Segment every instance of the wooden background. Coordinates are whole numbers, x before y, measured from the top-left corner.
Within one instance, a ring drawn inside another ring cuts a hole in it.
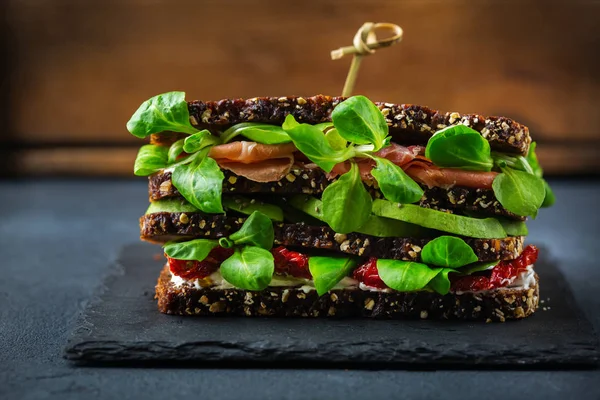
[[[7,57],[2,61],[2,158],[5,171],[34,175],[62,174],[131,175],[133,160],[141,142],[126,132],[125,123],[141,102],[156,94],[173,90],[186,90],[188,99],[212,100],[231,97],[331,94],[340,94],[350,60],[330,61],[329,50],[350,44],[355,31],[364,21],[391,22],[401,25],[405,32],[404,41],[364,60],[355,91],[381,101],[424,104],[441,110],[509,116],[529,126],[548,174],[600,173],[600,2],[592,1],[377,0],[231,1],[139,1],[22,0],[3,3],[2,48]]]

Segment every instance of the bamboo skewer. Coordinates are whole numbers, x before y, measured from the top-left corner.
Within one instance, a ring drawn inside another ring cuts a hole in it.
[[[343,89],[342,96],[349,97],[353,90],[362,58],[367,55],[373,54],[376,50],[384,47],[388,47],[402,40],[403,32],[402,28],[397,25],[389,23],[377,23],[367,22],[362,25],[353,38],[353,45],[344,47],[331,51],[331,57],[333,61],[341,58],[345,55],[354,54]],[[378,30],[386,30],[394,32],[392,37],[378,40],[375,31]]]

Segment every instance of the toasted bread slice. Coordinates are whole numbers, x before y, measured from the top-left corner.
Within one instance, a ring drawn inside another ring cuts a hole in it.
[[[333,290],[319,298],[315,290],[306,291],[300,288],[270,287],[262,291],[255,292],[238,289],[221,289],[199,288],[187,283],[176,285],[172,283],[170,270],[165,266],[160,275],[156,288],[156,297],[158,301],[158,309],[165,314],[179,315],[212,316],[220,315],[290,317],[349,317],[445,319],[499,321],[524,318],[534,313],[539,303],[539,278],[535,274],[535,283],[527,288],[504,288],[483,292],[441,295],[427,291],[404,293],[389,291],[370,291],[358,289]]]
[[[522,221],[526,219],[505,209],[499,202],[492,189],[480,189],[456,186],[449,188],[434,187],[430,188],[425,185],[420,185],[425,193],[417,205],[456,214],[475,213],[487,216],[499,216]],[[223,182],[223,194],[276,194],[281,195],[298,194],[321,195],[326,187],[336,181],[327,179],[326,173],[320,169],[307,169],[294,166],[286,178],[279,181],[263,183],[253,181],[227,170],[223,170],[225,178]],[[171,180],[171,172],[159,172],[149,176],[149,201],[154,201],[168,198],[181,197]],[[375,199],[384,197],[379,189],[371,186],[366,187]]]
[[[359,233],[337,234],[329,226],[312,226],[301,223],[292,224],[286,223],[274,223],[275,244],[278,245],[326,250],[358,256],[403,260],[420,261],[420,253],[423,246],[433,238],[421,238],[377,237]],[[173,213],[161,212],[143,215],[140,219],[141,240],[157,243],[164,243],[171,240],[180,240],[196,238],[216,239],[227,236],[239,230],[246,218],[242,218],[220,215],[208,215],[197,213]],[[465,242],[472,248],[480,261],[509,260],[517,258],[523,250],[524,236],[515,236],[502,239],[484,239],[464,238]]]
[[[475,114],[461,114],[454,112],[442,112],[423,106],[408,104],[396,104],[377,102],[387,121],[393,140],[399,144],[408,145],[424,145],[435,132],[448,126],[461,124],[471,127],[488,140],[494,151],[526,155],[531,141],[528,128],[506,117],[492,117]],[[257,122],[281,125],[288,114],[292,114],[299,122],[313,124],[331,121],[331,114],[335,106],[346,98],[318,95],[311,97],[266,97],[202,102],[194,101],[188,103],[191,124],[201,129],[223,130],[232,125],[244,122]],[[184,136],[177,133],[163,133],[154,135],[151,139],[152,143],[167,145]]]

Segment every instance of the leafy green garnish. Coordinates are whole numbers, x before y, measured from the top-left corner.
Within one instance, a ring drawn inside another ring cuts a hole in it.
[[[331,129],[325,133],[325,136],[330,146],[335,150],[341,151],[347,148],[348,143],[345,139],[341,137],[337,130],[338,129]]]
[[[236,248],[233,255],[227,259],[221,264],[220,271],[224,279],[235,287],[247,290],[259,291],[268,287],[274,272],[274,258],[270,251],[258,247],[250,246],[245,246],[241,248]]]
[[[356,164],[352,163],[350,171],[341,176],[337,181],[327,187],[322,194],[323,210],[323,216],[328,225],[336,232],[341,233],[349,233],[357,230],[366,222],[369,217],[372,203],[372,198],[365,188],[360,176],[359,170]]]
[[[167,167],[168,161],[168,150],[166,147],[147,144],[141,147],[138,152],[134,165],[134,174],[137,176],[147,176],[162,169]]]
[[[341,137],[352,143],[359,144],[374,144],[373,151],[377,151],[382,148],[389,129],[384,116],[374,103],[364,96],[353,96],[338,104],[334,109],[331,116],[333,123]]]
[[[470,275],[476,272],[484,271],[490,269],[498,264],[501,261],[495,260],[494,261],[482,262],[470,264],[465,266],[461,268],[456,271],[457,272],[464,275]]]
[[[430,281],[436,277],[442,269],[438,268],[433,269],[424,264],[415,262],[398,260],[384,259],[377,259],[377,269],[380,277],[386,285],[395,290],[402,292],[408,292],[422,289],[428,285]]]
[[[261,123],[246,122],[244,123],[237,124],[227,129],[221,136],[222,141],[225,143],[229,142],[234,138],[239,135],[243,136],[248,139],[255,142],[265,144],[279,144],[288,143],[292,141],[289,136],[282,127],[278,126]]]
[[[333,123],[331,122],[322,122],[324,123],[319,123],[312,126],[314,126],[323,132],[326,133],[332,129],[333,127]]]
[[[530,167],[533,174],[540,178],[543,176],[543,171],[539,163],[537,156],[535,152],[537,146],[537,142],[532,142],[529,149],[528,153],[525,159]]]
[[[489,142],[476,131],[464,125],[457,125],[445,128],[435,133],[429,140],[426,147],[425,156],[429,159],[436,165],[440,167],[457,168],[468,170],[489,171],[493,168],[493,160],[491,156]]]
[[[275,205],[263,202],[259,200],[249,198],[241,196],[226,196],[222,201],[225,208],[247,215],[251,215],[254,211],[258,211],[265,215],[270,219],[274,221],[281,222],[284,220],[283,212],[281,208]]]
[[[319,296],[321,296],[330,290],[345,277],[349,275],[356,265],[356,260],[351,258],[335,257],[329,257],[313,256],[308,259],[310,273],[312,275],[315,287]]]
[[[502,173],[496,176],[492,184],[493,190],[496,197],[505,209],[521,216],[535,216],[543,202],[545,197],[545,189],[543,181],[539,178],[532,174],[506,167],[502,169]]]
[[[450,290],[451,284],[448,274],[452,272],[452,273],[456,273],[457,271],[451,268],[442,268],[436,276],[429,282],[428,287],[440,294],[443,295],[447,294]]]
[[[200,153],[197,154],[201,154],[191,162],[186,164],[177,165],[172,174],[172,183],[178,190],[183,197],[194,206],[200,210],[207,213],[223,213],[224,211],[221,203],[222,183],[224,176],[215,160]],[[204,154],[208,151],[204,149]]]
[[[145,214],[150,214],[162,212],[170,213],[185,212],[194,213],[199,211],[198,209],[185,200],[177,198],[166,198],[159,200],[150,202],[150,204]]]
[[[219,245],[217,240],[199,239],[182,242],[169,242],[164,245],[164,251],[167,256],[174,259],[185,260],[203,261],[215,247]]]
[[[532,142],[528,153],[526,158],[533,171],[534,175],[538,177],[543,179],[544,184],[545,188],[545,197],[541,207],[548,207],[552,206],[555,202],[555,196],[552,190],[547,182],[543,177],[543,171],[538,161],[537,156],[535,152],[537,146],[536,142]]]
[[[183,147],[184,143],[184,139],[179,139],[170,146],[168,152],[168,164],[172,164],[172,163],[176,162],[177,158],[182,154],[184,150]]]
[[[350,149],[338,150],[334,150],[329,143],[321,130],[314,126],[307,124],[299,124],[290,113],[286,118],[282,127],[291,138],[298,149],[312,161],[324,170],[329,173],[337,163],[343,162],[351,157]]]
[[[463,240],[457,237],[451,236],[441,236],[429,242],[422,248],[421,257],[422,261],[427,264],[450,268],[458,268],[468,264],[476,262],[478,258],[472,248]]]
[[[543,178],[543,171],[539,164],[535,151],[536,147],[536,142],[532,142],[530,146],[529,151],[526,157],[520,156],[514,156],[498,153],[493,154],[495,165],[504,172],[508,169],[522,171],[531,175],[539,179],[544,187],[544,199],[539,207],[549,207],[553,205],[555,201],[555,197],[549,185]],[[530,178],[525,181],[521,180],[522,174],[516,174],[511,178],[521,185],[527,185],[536,179]],[[532,213],[533,203],[531,202],[525,206],[531,214],[527,214],[535,217],[537,213],[537,209]],[[525,210],[522,201],[519,207],[523,213]],[[539,188],[540,184],[536,182],[534,189]],[[505,177],[501,179],[509,179]],[[526,214],[518,214],[524,216]],[[503,206],[505,205],[501,202]]]
[[[199,151],[207,147],[216,145],[220,143],[220,139],[218,137],[214,136],[207,130],[203,130],[192,135],[187,137],[186,137],[184,141],[183,150],[188,153],[194,153]]]
[[[543,178],[543,182],[545,189],[545,195],[544,200],[541,206],[543,208],[551,207],[551,206],[555,204],[556,199],[554,193],[551,188],[547,181]]]
[[[152,134],[167,131],[179,132],[183,133],[192,134],[199,131],[191,125],[187,102],[185,100],[185,92],[169,92],[152,97],[140,105],[140,106],[127,123],[127,128],[130,133],[137,137],[144,138]]]
[[[420,200],[424,193],[423,189],[399,167],[387,159],[378,157],[372,157],[376,163],[376,167],[370,172],[377,182],[382,193],[387,200],[400,203],[414,203]]]
[[[246,220],[238,231],[230,235],[228,239],[234,246],[247,245],[253,245],[268,250],[272,249],[274,238],[274,233],[272,221],[264,214],[258,211],[254,211]],[[224,247],[230,247],[229,245],[223,246],[225,242],[220,244]]]
[[[496,219],[492,218],[479,219],[456,215],[408,204],[402,205],[384,200],[377,199],[373,201],[372,212],[376,215],[415,224],[428,228],[463,236],[478,238],[503,238],[507,236],[502,226]]]

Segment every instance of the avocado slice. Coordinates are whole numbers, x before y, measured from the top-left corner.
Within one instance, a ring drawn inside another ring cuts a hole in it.
[[[250,215],[254,211],[259,211],[274,221],[279,222],[283,222],[283,212],[281,208],[275,205],[265,203],[259,200],[238,196],[228,196],[222,198],[223,206],[228,209],[246,215]],[[181,212],[198,213],[202,212],[185,200],[177,198],[171,199],[163,199],[151,202],[145,214],[149,214],[162,212],[173,213]]]
[[[509,236],[528,236],[528,229],[524,221],[514,220],[502,217],[495,217],[500,223],[505,231]],[[480,219],[485,217],[481,213],[466,211],[464,212],[467,216]]]
[[[375,215],[371,215],[365,224],[358,229],[357,232],[378,237],[428,237],[435,236],[435,232],[431,230],[412,224]],[[317,219],[323,221],[322,206],[322,201],[314,197],[306,195],[296,195],[290,197],[289,204],[296,208]]]
[[[185,200],[177,198],[171,199],[163,199],[151,202],[145,214],[150,214],[164,212],[170,213],[185,212],[196,213],[200,212],[198,209]]]
[[[228,209],[247,215],[251,215],[254,211],[258,211],[264,214],[273,221],[279,222],[283,222],[284,218],[283,212],[281,208],[275,205],[263,202],[256,199],[239,196],[224,196],[222,199],[223,206]]]
[[[528,236],[528,229],[525,222],[521,221],[515,221],[503,218],[498,218],[498,220],[507,234],[510,236]]]
[[[375,199],[373,203],[372,211],[376,215],[419,225],[428,228],[463,236],[477,238],[503,238],[507,237],[506,232],[499,221],[493,218],[488,218],[480,219],[451,214],[436,210],[425,208],[410,204],[401,204],[379,199]]]

